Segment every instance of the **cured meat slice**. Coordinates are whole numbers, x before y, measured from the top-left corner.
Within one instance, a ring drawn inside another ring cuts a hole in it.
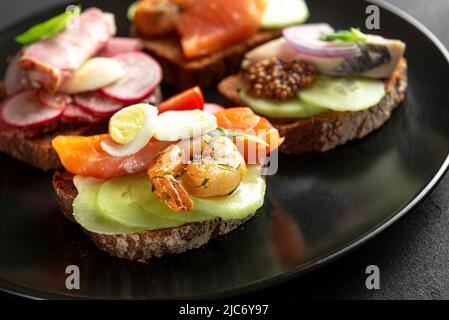
[[[108,40],[116,34],[116,28],[113,14],[106,13],[96,8],[92,8],[87,10],[80,15],[78,27],[67,28],[67,29],[53,37],[36,42],[25,49],[23,54],[19,61],[19,66],[28,72],[28,76],[31,81],[40,85],[46,90],[51,93],[57,92],[63,80],[69,77],[87,60],[96,54],[100,49],[104,47]]]

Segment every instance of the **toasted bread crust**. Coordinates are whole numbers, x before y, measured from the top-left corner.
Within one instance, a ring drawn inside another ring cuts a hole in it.
[[[268,119],[278,129],[281,136],[285,137],[285,140],[279,149],[281,152],[289,154],[298,154],[308,152],[322,152],[330,150],[351,140],[362,138],[380,127],[390,118],[392,111],[398,107],[405,98],[407,85],[407,64],[404,58],[402,59],[389,79],[385,80],[386,95],[381,102],[377,105],[365,110],[357,112],[330,112],[307,119]],[[241,75],[234,75],[223,80],[219,85],[219,91],[226,99],[237,105],[242,105],[239,95],[240,90],[245,86]]]
[[[204,88],[210,87],[227,76],[235,73],[239,71],[241,62],[245,54],[253,48],[277,37],[281,36],[281,31],[276,30],[274,31],[261,31],[245,40],[235,44],[215,53],[203,57],[188,59],[184,57],[180,43],[179,37],[175,35],[163,38],[146,39],[142,39],[145,47],[148,52],[159,61],[163,69],[165,82],[180,89],[184,89],[198,85]]]
[[[94,233],[84,229],[83,230],[96,245],[102,250],[113,256],[130,260],[145,260],[154,257],[160,257],[164,255],[180,253],[203,246],[212,239],[228,233],[252,218],[254,214],[244,219],[238,220],[227,220],[217,219],[204,222],[190,223],[177,228],[149,231],[131,234],[119,235],[107,235]],[[53,177],[53,186],[56,192],[58,205],[59,210],[65,217],[74,222],[73,213],[73,201],[77,195],[77,191],[73,183],[73,175],[69,173],[56,172]]]
[[[68,125],[55,131],[45,132],[38,130],[17,128],[8,126],[4,124],[0,124],[0,151],[42,170],[47,171],[57,169],[61,169],[62,165],[58,157],[51,144],[52,139],[58,135],[87,135],[96,134],[102,132],[106,132],[107,128],[107,122],[95,124],[78,124]]]

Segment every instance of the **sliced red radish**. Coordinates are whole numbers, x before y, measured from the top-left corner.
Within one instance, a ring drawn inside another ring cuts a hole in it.
[[[67,105],[67,106],[64,110],[63,114],[62,115],[62,120],[68,122],[76,122],[97,123],[105,120],[109,117],[105,116],[96,116],[84,111],[81,107],[80,107],[75,104],[71,103]]]
[[[36,90],[28,90],[19,93],[11,97],[5,101],[1,109],[1,116],[4,122],[11,125],[19,127],[32,127],[48,123],[58,119],[62,114],[64,110],[50,107],[40,102],[37,96]]]
[[[141,51],[143,48],[143,43],[138,39],[132,38],[118,37],[114,37],[109,40],[106,44],[104,48],[96,56],[103,57],[112,57],[120,54],[138,51]]]
[[[40,102],[49,107],[55,108],[58,109],[64,109],[69,101],[70,100],[70,96],[63,94],[50,94],[48,93],[44,90],[41,90],[37,91],[37,98],[38,98]]]
[[[204,111],[206,111],[210,113],[214,113],[219,112],[225,110],[225,108],[217,104],[209,103],[205,103],[204,106]]]
[[[102,94],[115,100],[129,104],[135,103],[141,101],[151,94],[160,83],[162,79],[162,70],[159,64],[151,57],[141,52],[133,52],[114,56],[114,58],[122,64],[126,72],[125,76],[113,84],[105,88],[101,89]]]
[[[75,104],[79,106],[87,112],[94,115],[101,116],[107,116],[113,114],[124,107],[124,104],[104,96],[97,91],[89,92],[76,95],[73,97]]]

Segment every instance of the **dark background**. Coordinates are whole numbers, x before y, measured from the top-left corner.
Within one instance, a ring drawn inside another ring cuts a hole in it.
[[[335,262],[319,270],[295,280],[246,296],[250,298],[268,298],[285,299],[308,298],[335,299],[449,299],[449,217],[448,213],[449,201],[449,175],[446,175],[441,182],[425,200],[397,223],[366,244]],[[449,0],[388,0],[392,4],[396,5],[412,15],[430,29],[448,48],[449,44]],[[12,1],[0,1],[0,29],[31,14],[61,2],[62,0],[16,0]],[[365,267],[373,264],[379,266],[381,274],[381,290],[366,290],[365,285]],[[12,296],[0,293],[0,298],[15,298]]]

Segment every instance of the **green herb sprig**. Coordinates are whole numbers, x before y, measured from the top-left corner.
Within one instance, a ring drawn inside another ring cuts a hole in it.
[[[261,144],[265,146],[269,146],[267,142],[261,139],[256,136],[243,133],[232,133],[222,128],[218,127],[218,128],[208,133],[212,135],[225,136],[229,138],[243,139],[247,141],[254,142]]]
[[[134,18],[136,13],[138,2],[137,0],[136,2],[134,2],[128,7],[127,12],[127,17],[130,22],[134,21]]]

